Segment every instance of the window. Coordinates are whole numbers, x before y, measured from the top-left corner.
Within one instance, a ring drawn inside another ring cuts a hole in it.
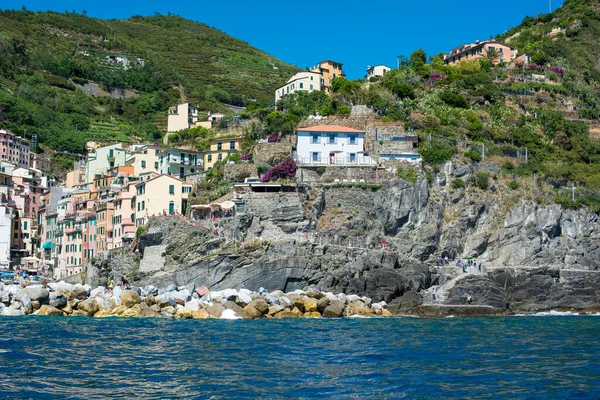
[[[230,150],[235,150],[235,141],[230,141]]]
[[[212,162],[212,154],[209,154],[207,158],[208,163],[209,162]]]
[[[141,205],[142,210],[145,210],[145,202],[146,201],[142,200],[142,207]]]
[[[349,144],[353,145],[356,144],[356,135],[349,135]]]
[[[317,162],[320,161],[320,153],[318,152],[312,152],[312,160],[313,162]]]
[[[311,134],[311,143],[315,144],[319,143],[319,135],[317,134]]]
[[[141,210],[141,202],[137,204],[137,211],[140,212]]]
[[[218,155],[218,161],[222,161],[222,155],[220,152]]]
[[[27,225],[28,227],[27,223],[28,225],[27,221],[24,221],[23,225],[23,229],[26,230],[27,230]]]
[[[154,168],[157,169],[159,168],[159,163],[157,162],[154,163]]]
[[[302,89],[303,89],[303,83],[299,83],[299,88]]]
[[[170,195],[174,195],[175,190],[174,189],[174,185],[169,185],[169,193]]]
[[[143,160],[141,162],[141,167],[145,169],[146,167],[146,162],[147,161]]]
[[[312,81],[313,80],[313,76],[310,76],[310,80]]]
[[[155,155],[158,155],[159,154],[159,150],[157,149],[155,149]]]
[[[313,90],[313,84],[310,84],[310,90]]]
[[[331,144],[335,144],[336,142],[336,135],[334,134],[329,134],[328,137],[328,143]]]
[[[356,159],[356,153],[349,153],[348,156],[348,161],[350,162],[354,162],[358,161]]]
[[[218,142],[217,145],[217,150],[222,150],[222,142]]]

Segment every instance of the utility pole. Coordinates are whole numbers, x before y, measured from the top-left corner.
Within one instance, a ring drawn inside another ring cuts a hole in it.
[[[572,201],[576,200],[575,199],[575,187],[573,182],[572,184]]]

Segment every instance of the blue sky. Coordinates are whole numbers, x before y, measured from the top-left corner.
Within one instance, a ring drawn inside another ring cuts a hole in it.
[[[123,19],[136,14],[147,15],[170,12],[215,27],[280,59],[303,68],[325,59],[331,59],[343,63],[345,72],[351,80],[364,76],[367,65],[384,64],[395,67],[398,54],[408,56],[416,48],[423,48],[430,56],[467,42],[487,39],[520,23],[525,16],[549,12],[549,0],[500,0],[493,2],[485,0],[417,0],[365,1],[351,0],[343,1],[247,0],[211,1],[107,0],[86,2],[71,0],[1,0],[0,7],[4,9],[20,9],[24,4],[29,10],[80,11],[86,9],[87,15],[107,19]],[[561,5],[564,0],[552,0],[553,9]]]

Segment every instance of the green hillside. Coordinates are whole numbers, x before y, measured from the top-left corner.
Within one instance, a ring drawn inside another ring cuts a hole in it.
[[[37,132],[42,144],[61,150],[80,151],[86,139],[105,140],[127,137],[153,140],[160,138],[162,133],[157,127],[165,127],[167,108],[183,99],[211,111],[227,111],[225,104],[239,105],[268,104],[276,87],[284,83],[297,68],[276,59],[246,43],[208,26],[171,15],[146,17],[136,16],[126,20],[101,20],[74,13],[38,12],[5,10],[0,12],[0,107],[4,107],[8,117],[8,129],[28,135]],[[138,97],[123,99],[85,96],[77,87],[88,82],[98,83],[104,90],[128,89],[138,92]],[[114,127],[119,127],[121,134],[114,133]]]

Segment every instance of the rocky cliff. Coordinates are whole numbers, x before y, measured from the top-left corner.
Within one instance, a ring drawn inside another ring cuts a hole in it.
[[[379,185],[343,184],[302,186],[288,192],[264,193],[250,191],[238,195],[238,200],[245,203],[245,214],[219,221],[221,235],[167,218],[155,220],[137,243],[140,265],[154,266],[146,271],[129,271],[144,284],[165,286],[171,283],[182,285],[192,282],[206,285],[212,289],[239,288],[289,291],[308,287],[369,297],[390,303],[391,311],[424,315],[505,313],[557,309],[593,310],[600,306],[600,234],[597,215],[584,209],[568,210],[548,201],[542,187],[533,187],[524,180],[519,190],[509,190],[498,174],[499,165],[482,163],[457,165],[449,164],[438,174],[419,176],[414,183],[395,178]],[[468,182],[480,168],[491,172],[491,188],[483,191],[472,185],[452,190],[450,182],[458,178]],[[451,258],[474,257],[483,269],[469,268],[465,273],[453,263],[441,267],[436,265],[438,256]]]

